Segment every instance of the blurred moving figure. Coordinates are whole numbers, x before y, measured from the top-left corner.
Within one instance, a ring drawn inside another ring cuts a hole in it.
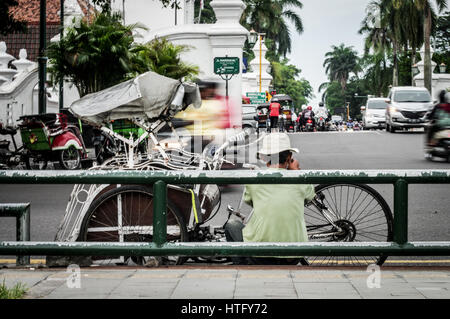
[[[175,116],[175,118],[184,122],[184,126],[189,132],[191,136],[191,151],[201,152],[205,146],[213,140],[225,135],[225,129],[230,128],[230,123],[229,104],[227,100],[218,94],[219,83],[214,80],[202,80],[197,82],[199,86],[202,102],[201,108],[196,109],[191,105],[186,110],[179,113]]]
[[[426,139],[425,144],[425,158],[429,160],[433,160],[433,156],[446,158],[445,159],[450,162],[450,94],[444,90],[439,94],[439,101],[427,115],[427,119],[430,121],[425,128],[426,133],[425,135]]]

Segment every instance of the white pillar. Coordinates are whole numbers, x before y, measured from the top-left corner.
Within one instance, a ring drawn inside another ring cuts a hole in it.
[[[4,82],[12,80],[12,79],[17,72],[16,70],[9,68],[8,67],[9,62],[16,59],[11,55],[7,53],[6,54],[7,48],[5,41],[1,41],[0,44],[0,81]]]
[[[424,61],[425,53],[425,46],[422,46],[422,47],[420,51],[421,61],[420,61],[416,64],[419,70],[419,73],[414,77],[415,85],[418,87],[425,87],[424,74],[425,65]],[[430,92],[432,96],[435,96],[435,89],[439,78],[438,74],[434,73],[433,71],[437,64],[433,61],[431,61],[432,75],[432,92]],[[432,47],[431,46],[430,51],[431,56],[433,55],[434,51]]]
[[[31,66],[35,67],[35,63],[27,59],[27,53],[26,49],[20,49],[19,55],[19,59],[12,62],[12,63],[16,68],[19,74],[20,73],[26,71]]]
[[[238,57],[240,62],[240,73],[233,76],[229,83],[229,97],[231,102],[237,108],[236,113],[232,118],[233,125],[241,125],[242,118],[241,114],[242,94],[242,70],[241,66],[243,54],[243,47],[248,35],[248,31],[239,23],[242,13],[245,8],[245,4],[239,0],[215,0],[211,2],[211,6],[214,10],[217,19],[216,23],[212,25],[208,34],[210,38],[212,53],[212,61],[210,61],[210,74],[213,74],[213,61],[215,57]]]
[[[195,11],[194,0],[185,0],[184,7],[184,24],[193,24],[194,22],[194,18]]]
[[[252,70],[252,74],[255,74],[256,78],[256,81],[253,92],[259,92],[260,88],[260,78],[261,80],[261,92],[265,92],[269,90],[269,87],[272,80],[272,76],[268,72],[269,68],[271,64],[265,57],[268,50],[263,40],[261,44],[260,38],[259,38],[253,49],[255,57],[250,63],[251,68]],[[261,69],[260,66],[260,56],[261,58]]]

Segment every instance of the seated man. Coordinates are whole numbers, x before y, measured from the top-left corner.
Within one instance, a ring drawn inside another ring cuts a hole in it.
[[[302,185],[298,184],[288,185],[279,184],[263,185],[246,185],[244,200],[255,209],[249,221],[245,226],[240,220],[230,218],[225,227],[225,233],[228,241],[263,242],[304,242],[308,240],[304,214],[304,201],[314,199],[315,193],[313,185]],[[266,136],[263,140],[263,147],[258,153],[266,161],[268,169],[273,171],[288,170],[300,170],[299,162],[292,157],[292,152],[298,153],[296,148],[291,148],[289,137],[286,133],[273,133]],[[308,264],[303,258],[283,257],[276,258],[269,257],[267,258],[248,258],[232,259],[236,262],[255,264],[295,265],[299,263]]]

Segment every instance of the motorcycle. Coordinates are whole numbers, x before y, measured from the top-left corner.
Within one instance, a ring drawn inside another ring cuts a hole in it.
[[[450,108],[445,113],[445,108],[449,106],[444,106],[441,110],[437,111],[435,116],[431,117],[429,113],[427,117],[430,121],[425,127],[425,158],[431,161],[435,157],[443,158],[450,162]]]
[[[432,134],[431,138],[427,139],[425,146],[425,157],[427,160],[431,160],[435,157],[445,158],[450,163],[450,128],[445,128],[438,131]]]
[[[23,148],[28,152],[25,158],[25,162],[27,169],[46,169],[49,161],[59,161],[61,168],[71,170],[80,168],[82,164],[89,163],[87,156],[87,152],[79,129],[74,125],[69,125],[67,121],[67,115],[60,113],[48,113],[46,114],[24,116],[20,117],[21,122],[19,126],[23,144]]]
[[[314,124],[312,120],[313,119],[307,119],[306,122],[305,127],[305,131],[308,132],[314,132],[315,130]]]
[[[4,127],[0,121],[0,135],[10,135],[11,140],[4,140],[0,140],[0,168],[15,168],[23,162],[24,154],[23,147],[18,148],[14,137],[17,133],[17,129],[10,127]],[[11,141],[13,142],[14,149],[12,151],[10,148]]]
[[[318,131],[325,131],[326,129],[326,122],[324,118],[325,117],[320,116],[317,121],[317,125]]]
[[[118,151],[117,145],[114,139],[109,135],[99,129],[93,129],[93,143],[95,152],[95,156],[97,164],[100,165],[104,163],[107,160],[115,156]]]

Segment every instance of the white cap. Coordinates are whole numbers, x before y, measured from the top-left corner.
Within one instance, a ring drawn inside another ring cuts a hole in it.
[[[277,154],[285,151],[289,151],[297,153],[300,151],[296,148],[292,148],[289,137],[286,133],[272,133],[265,136],[262,143],[262,148],[258,152],[259,154],[268,155]]]

